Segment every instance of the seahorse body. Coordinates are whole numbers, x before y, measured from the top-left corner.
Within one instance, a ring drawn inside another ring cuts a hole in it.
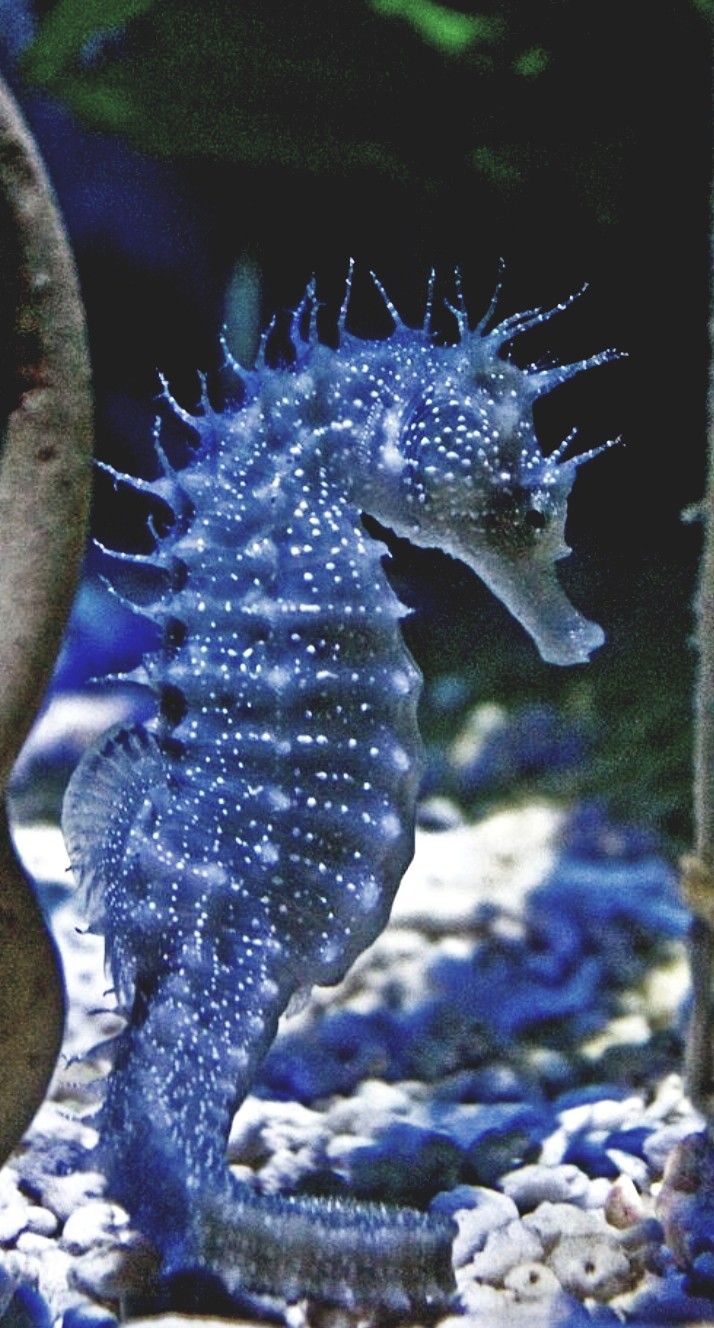
[[[315,293],[310,287],[292,322],[293,365],[241,372],[243,402],[225,413],[182,414],[198,436],[190,463],[177,473],[161,454],[164,474],[155,482],[123,480],[171,504],[175,525],[146,561],[156,574],[155,601],[143,609],[163,627],[162,646],[144,659],[142,676],[157,696],[155,723],[112,732],[84,757],[67,791],[63,823],[72,863],[85,893],[92,925],[104,931],[113,980],[127,1017],[100,1118],[102,1156],[112,1192],[157,1243],[168,1270],[204,1260],[231,1282],[215,1236],[232,1214],[245,1233],[255,1217],[265,1240],[272,1218],[233,1182],[224,1161],[232,1114],[247,1093],[291,995],[304,986],[337,982],[385,925],[396,889],[411,858],[420,755],[416,713],[421,677],[400,636],[401,607],[382,568],[383,548],[363,530],[364,511],[418,544],[443,548],[473,566],[533,635],[545,658],[561,663],[584,661],[603,635],[572,608],[557,581],[553,563],[568,551],[564,536],[567,497],[581,458],[543,457],[533,427],[532,402],[577,372],[613,358],[611,350],[566,367],[519,370],[503,356],[512,338],[556,312],[534,311],[470,330],[462,304],[457,310],[458,344],[439,345],[429,330],[405,328],[387,299],[397,327],[386,341],[363,341],[346,331],[344,300],[337,351],[302,333]],[[395,1303],[437,1300],[448,1281],[442,1256],[447,1226],[406,1214],[413,1257],[435,1265],[409,1293],[397,1259],[391,1275]],[[331,1233],[377,1230],[381,1211],[338,1206]],[[236,1235],[234,1284],[259,1287],[263,1274],[252,1268]],[[300,1268],[300,1236],[287,1281],[308,1288],[311,1277]],[[291,1209],[297,1224],[318,1220],[307,1200]]]

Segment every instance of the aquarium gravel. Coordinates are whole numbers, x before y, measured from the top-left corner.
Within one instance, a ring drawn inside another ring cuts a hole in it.
[[[686,983],[683,949],[686,916],[676,897],[674,870],[647,834],[613,824],[594,806],[567,813],[543,801],[499,812],[473,825],[445,799],[423,805],[416,855],[398,895],[390,925],[337,988],[315,989],[302,1009],[285,1018],[254,1091],[235,1116],[227,1155],[234,1174],[259,1193],[354,1197],[410,1206],[455,1218],[453,1254],[457,1293],[440,1325],[632,1323],[714,1323],[714,1281],[701,1257],[697,1269],[680,1267],[664,1240],[660,1195],[664,1165],[674,1145],[702,1127],[677,1074]],[[77,912],[60,833],[55,824],[17,824],[16,842],[46,898],[66,971],[69,1004],[64,1053],[47,1100],[0,1177],[0,1300],[7,1324],[52,1324],[80,1328],[160,1310],[141,1299],[153,1266],[152,1253],[105,1193],[103,1176],[92,1167],[92,1112],[100,1100],[108,1059],[101,1045],[120,1025],[102,967],[102,945]],[[235,1322],[369,1322],[346,1312],[252,1295],[234,1309]]]

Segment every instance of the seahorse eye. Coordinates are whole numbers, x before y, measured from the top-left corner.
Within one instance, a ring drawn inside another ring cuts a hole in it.
[[[532,491],[520,485],[510,485],[490,494],[488,511],[484,515],[484,528],[489,539],[497,546],[506,546],[514,552],[528,549],[549,524],[549,514],[535,504]]]
[[[537,508],[533,507],[524,514],[524,524],[535,531],[543,530],[547,524],[547,519],[545,514]]]

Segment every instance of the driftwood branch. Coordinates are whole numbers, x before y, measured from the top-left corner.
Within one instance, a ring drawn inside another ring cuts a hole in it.
[[[12,403],[0,452],[0,789],[4,791],[13,764],[35,716],[55,660],[72,599],[84,547],[90,494],[91,418],[90,376],[82,303],[70,249],[39,154],[7,87],[0,82],[0,204],[18,259]],[[41,1102],[57,1056],[63,1027],[64,997],[58,960],[33,894],[16,861],[3,816],[0,835],[0,1162],[17,1141]]]

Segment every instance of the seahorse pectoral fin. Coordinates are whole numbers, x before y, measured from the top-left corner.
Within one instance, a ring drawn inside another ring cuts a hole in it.
[[[162,794],[168,787],[168,775],[164,759],[156,741],[141,725],[129,727],[119,725],[112,729],[86,752],[69,782],[63,803],[62,826],[69,857],[79,885],[83,891],[91,920],[95,921],[102,911],[101,896],[112,875],[118,868],[123,849],[141,808],[150,794],[160,801]]]

